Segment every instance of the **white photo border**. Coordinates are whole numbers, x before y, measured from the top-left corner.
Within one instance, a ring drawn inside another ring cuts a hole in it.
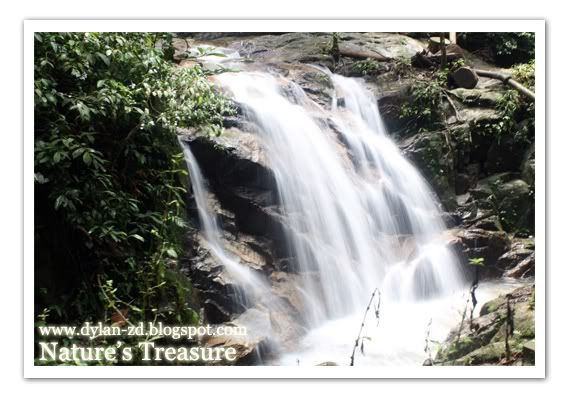
[[[513,20],[450,20],[308,19],[304,20],[270,19],[213,20],[202,19],[198,20],[24,20],[24,263],[24,333],[23,352],[24,378],[269,378],[528,378],[546,378],[546,371],[546,153],[545,64],[546,60],[545,21],[541,19]],[[535,330],[536,354],[534,366],[521,366],[379,367],[343,367],[327,368],[303,366],[295,367],[267,366],[244,367],[238,366],[34,366],[34,129],[33,81],[34,77],[34,32],[70,32],[314,32],[429,32],[433,31],[470,32],[534,32],[536,37],[535,132],[536,164],[535,169],[535,229],[536,267]]]

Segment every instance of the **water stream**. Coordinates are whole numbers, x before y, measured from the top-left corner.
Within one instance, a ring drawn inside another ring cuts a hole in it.
[[[367,321],[365,349],[367,357],[360,357],[357,364],[416,365],[425,359],[425,338],[428,325],[433,339],[442,340],[453,325],[465,304],[467,283],[463,268],[447,245],[443,234],[445,229],[438,203],[429,186],[418,171],[400,152],[385,130],[373,96],[355,79],[329,74],[335,88],[331,107],[323,108],[308,98],[299,86],[284,77],[258,72],[222,73],[217,80],[235,101],[245,106],[245,118],[259,127],[259,136],[276,179],[280,203],[288,228],[288,239],[299,275],[303,278],[298,289],[303,295],[304,307],[303,323],[310,331],[301,339],[296,352],[282,355],[278,363],[289,365],[301,364],[308,365],[329,361],[346,365],[367,303],[375,287],[381,291],[381,322]],[[183,145],[204,235],[212,252],[227,269],[228,273],[244,286],[248,297],[271,296],[270,285],[225,251],[218,226],[208,206],[208,197],[198,164],[187,146]],[[480,290],[483,299],[497,293],[497,287],[488,284]]]

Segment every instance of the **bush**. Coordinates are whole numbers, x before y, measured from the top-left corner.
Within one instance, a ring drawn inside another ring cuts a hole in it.
[[[533,91],[534,91],[535,87],[535,61],[534,59],[525,64],[519,64],[512,67],[513,74],[513,79],[517,80],[526,87]]]
[[[51,305],[60,318],[85,317],[101,317],[110,306],[106,286],[113,284],[118,301],[113,300],[113,307],[125,302],[143,318],[159,311],[167,264],[178,257],[184,223],[184,169],[175,134],[176,126],[200,126],[207,132],[216,133],[221,130],[222,114],[229,112],[228,102],[214,91],[200,67],[178,68],[170,61],[173,54],[169,35],[140,33],[39,33],[35,35],[34,118],[35,127],[36,255],[36,306],[38,310]]]

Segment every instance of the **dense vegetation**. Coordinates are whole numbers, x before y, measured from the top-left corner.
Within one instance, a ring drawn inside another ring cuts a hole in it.
[[[535,34],[532,32],[459,32],[457,37],[458,43],[462,48],[469,50],[495,64],[505,67],[509,67],[517,64],[526,63],[534,59],[535,53]],[[430,32],[422,33],[414,32],[407,35],[421,39],[426,39],[430,37],[437,37],[441,34],[438,32]]]
[[[34,76],[35,102],[35,185],[36,313],[41,316],[39,323],[81,320],[106,321],[112,313],[129,313],[129,318],[143,320],[159,316],[167,320],[196,320],[196,314],[188,306],[188,285],[176,284],[169,266],[179,255],[185,224],[185,172],[175,133],[177,126],[199,126],[209,132],[219,132],[223,114],[230,110],[227,101],[214,91],[200,67],[178,68],[171,62],[173,54],[170,35],[138,33],[43,33],[35,36]]]
[[[458,39],[460,45],[466,49],[475,51],[479,55],[486,56],[489,60],[494,62],[499,65],[508,67],[517,64],[526,63],[534,59],[535,49],[535,34],[531,32],[472,32],[468,33],[460,33]]]

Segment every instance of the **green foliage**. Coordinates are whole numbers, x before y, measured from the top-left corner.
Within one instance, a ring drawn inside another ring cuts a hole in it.
[[[410,76],[413,70],[410,58],[398,57],[394,61],[390,66],[390,72],[395,75],[396,78],[399,79]]]
[[[503,66],[509,66],[514,64],[527,62],[535,57],[535,34],[531,32],[470,32],[468,33],[459,33],[458,39],[461,46],[471,51],[480,51],[485,49],[489,50],[494,61]]]
[[[403,105],[400,112],[400,118],[404,119],[409,121],[408,129],[423,131],[435,128],[444,122],[443,101],[448,85],[448,77],[450,72],[455,70],[464,65],[464,60],[461,59],[448,65],[446,68],[435,70],[426,75],[418,75],[413,78],[413,82],[410,88],[411,101]],[[404,75],[410,75],[410,67],[404,63],[397,63],[399,66],[397,70]]]
[[[474,266],[483,266],[485,265],[485,261],[484,258],[470,258],[469,261],[469,265]]]
[[[532,91],[534,91],[535,87],[535,61],[534,59],[525,64],[519,64],[512,67],[512,77],[526,87]]]
[[[497,110],[500,117],[495,121],[484,121],[472,127],[488,135],[496,136],[500,141],[502,137],[509,136],[513,136],[516,142],[523,143],[528,143],[532,141],[534,137],[534,101],[530,101],[515,90],[507,90],[501,97],[497,104]],[[534,90],[535,80],[535,62],[532,60],[526,64],[521,64],[517,65],[512,68],[512,77],[519,82],[531,90]]]
[[[112,284],[121,297],[144,318],[159,305],[167,264],[180,255],[180,240],[184,225],[184,167],[174,132],[178,126],[196,126],[213,135],[221,132],[222,116],[230,111],[228,102],[214,91],[200,67],[178,68],[169,61],[173,54],[169,35],[150,33],[39,33],[35,35],[34,78],[36,204],[44,204],[47,213],[53,213],[70,237],[78,238],[83,248],[77,249],[69,242],[67,251],[80,263],[88,263],[95,266],[83,280],[79,292],[72,296],[77,310],[94,313],[101,309],[101,302],[93,300],[92,282],[98,274]],[[42,223],[46,215],[38,214],[36,220],[36,239],[40,244],[56,232]],[[110,293],[103,284],[99,289],[109,297]]]
[[[442,88],[439,81],[435,79],[426,80],[420,79],[415,80],[410,89],[410,94],[413,100],[403,105],[400,112],[400,117],[411,121],[411,129],[427,130],[442,120]]]
[[[367,59],[358,61],[353,64],[352,67],[353,72],[361,76],[372,75],[377,74],[382,71],[381,65],[378,61],[368,58]]]

